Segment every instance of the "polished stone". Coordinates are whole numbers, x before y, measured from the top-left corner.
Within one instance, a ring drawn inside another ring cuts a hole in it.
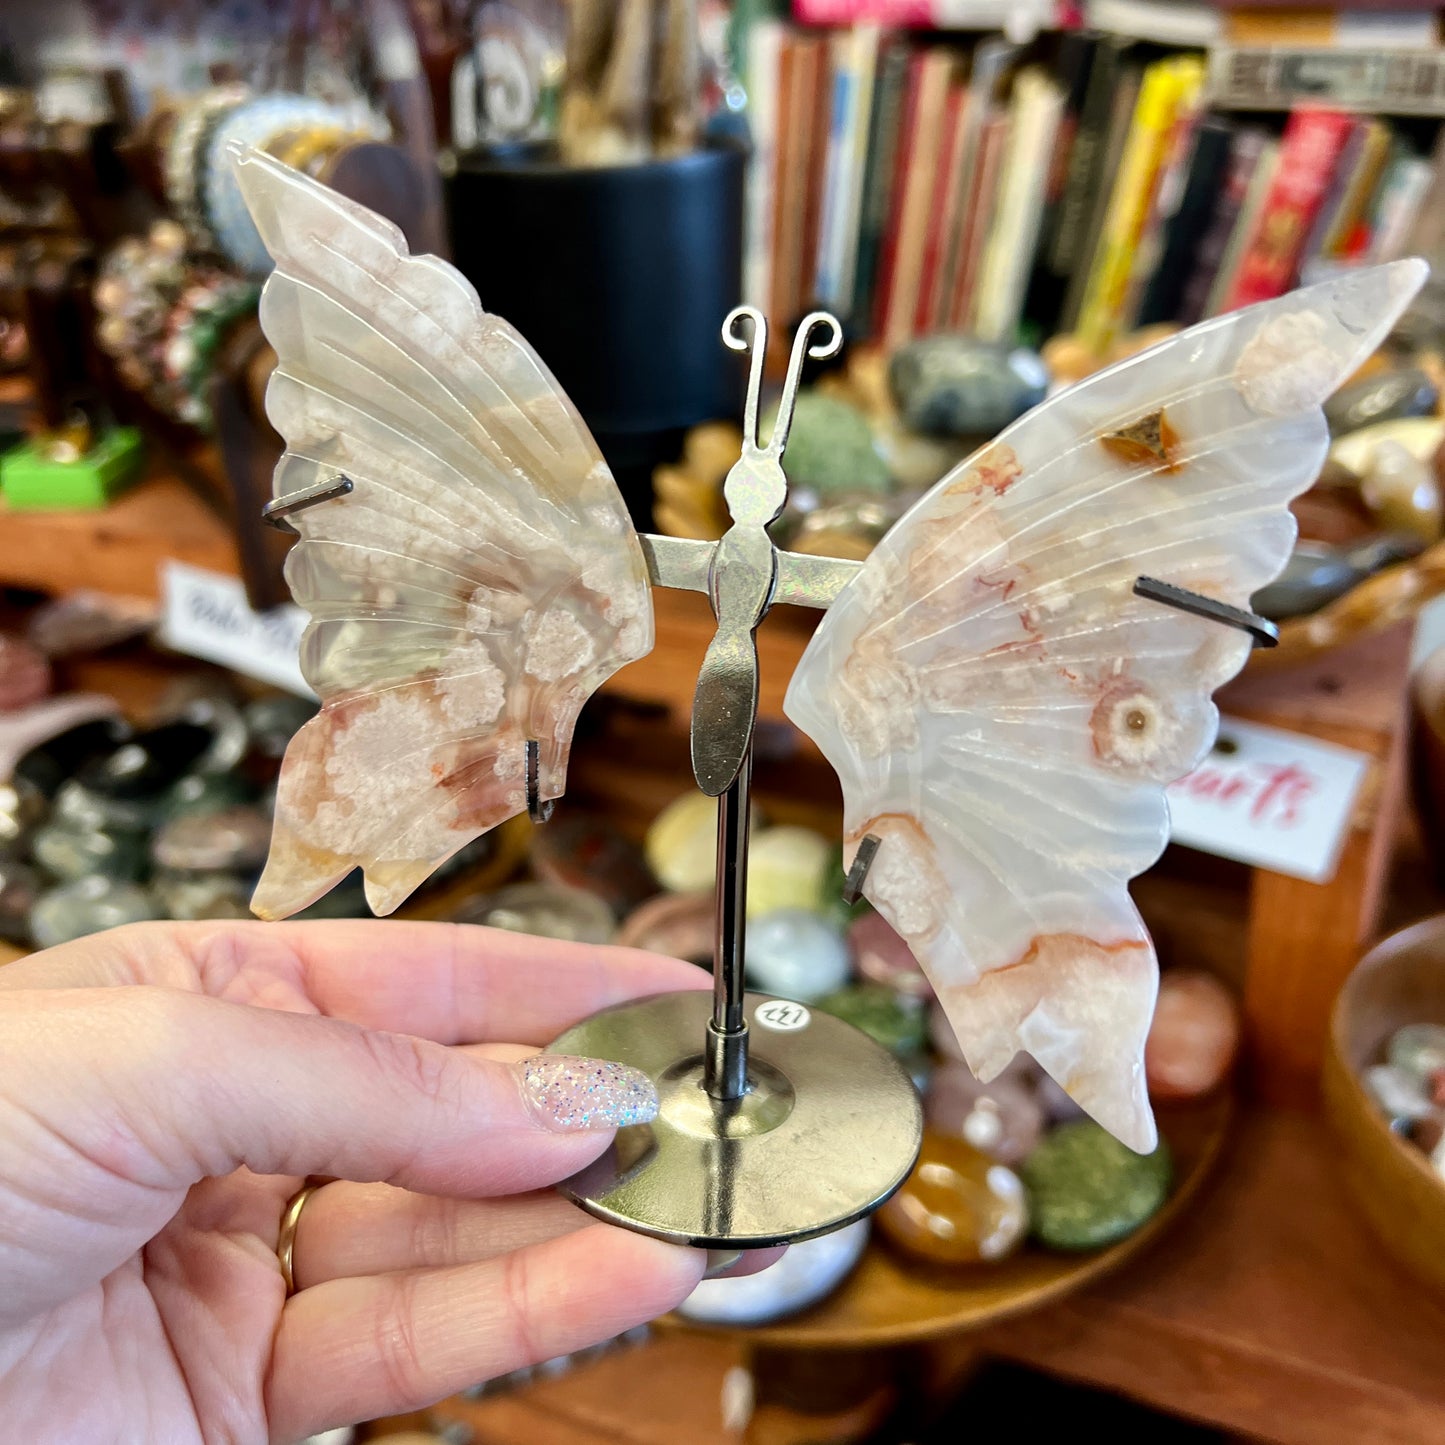
[[[746,938],[746,975],[749,988],[806,1003],[814,1002],[842,987],[850,979],[851,965],[847,946],[840,934],[818,914],[797,908],[774,911],[749,920]]]
[[[0,937],[10,942],[25,945],[30,942],[29,917],[36,900],[46,886],[37,870],[17,858],[0,854]]]
[[[49,661],[37,648],[17,637],[0,634],[0,713],[14,712],[34,705],[49,693],[52,679]]]
[[[920,1000],[902,995],[883,985],[865,983],[850,985],[827,994],[816,1001],[815,1008],[845,1020],[901,1059],[910,1061],[923,1051],[926,1041],[926,1010]]]
[[[32,840],[31,851],[34,861],[56,879],[71,880],[94,874],[121,880],[138,881],[146,871],[147,847],[145,835],[137,831],[83,829],[60,822],[51,822],[37,830]]]
[[[156,819],[161,822],[190,814],[214,813],[250,801],[254,796],[254,790],[245,778],[236,772],[219,773],[193,773],[179,779],[163,795],[155,808]]]
[[[266,857],[271,831],[270,823],[258,809],[242,805],[210,813],[187,813],[173,818],[161,826],[151,839],[151,856],[158,865],[172,870],[204,872],[222,871],[243,873],[258,870]]]
[[[1032,1206],[1034,1234],[1043,1245],[1063,1251],[1089,1250],[1115,1243],[1129,1236],[1157,1212],[1167,1198],[1171,1177],[1171,1163],[1167,1145],[1161,1143],[1150,1155],[1137,1154],[1089,1118],[1061,1124],[1048,1133],[1021,1168]]]
[[[279,761],[293,735],[317,713],[317,706],[313,701],[287,694],[279,693],[254,700],[245,706],[243,714],[253,751],[266,759]]]
[[[160,916],[155,900],[147,891],[131,883],[90,875],[61,885],[44,893],[36,901],[30,914],[30,932],[36,947],[45,948],[128,923],[150,920]]]
[[[111,829],[142,831],[149,829],[160,815],[160,804],[156,798],[131,799],[111,796],[93,791],[73,779],[62,784],[55,796],[52,811],[52,819],[76,830]]]
[[[183,921],[210,919],[244,919],[250,917],[249,900],[254,878],[226,872],[181,872],[162,869],[152,878],[150,888],[166,918]]]
[[[870,909],[849,923],[848,938],[859,973],[868,980],[914,998],[927,1001],[933,998],[932,988],[908,945],[882,915]]]
[[[15,763],[14,775],[31,784],[48,797],[53,797],[64,783],[91,761],[111,754],[132,735],[132,729],[122,718],[112,716],[87,719],[50,736],[25,751]]]
[[[934,1071],[925,1100],[925,1121],[930,1128],[949,1137],[960,1138],[1005,1164],[1018,1164],[1032,1152],[1044,1131],[1045,1113],[1033,1090],[1018,1077],[1005,1076],[986,1085],[979,1083],[964,1062],[947,1062]]]
[[[749,846],[747,911],[750,918],[786,908],[820,911],[824,902],[823,889],[829,873],[832,848],[822,836],[810,829],[796,826],[774,826],[761,829],[752,838]]]
[[[1426,372],[1413,368],[1384,372],[1344,386],[1324,403],[1324,410],[1332,435],[1341,435],[1378,422],[1395,418],[1431,415],[1438,400],[1438,390]]]
[[[900,1189],[877,1213],[878,1230],[894,1245],[913,1256],[936,1264],[957,1265],[996,1261],[1005,1258],[1021,1245],[1029,1227],[1029,1203],[1019,1177],[1014,1171],[964,1141],[926,1130],[918,1164]]]
[[[1423,1022],[1404,1026],[1393,1033],[1386,1046],[1387,1061],[1414,1079],[1422,1081],[1439,1069],[1445,1068],[1445,1025]]]
[[[867,416],[847,402],[815,391],[803,390],[797,397],[782,467],[792,487],[814,492],[821,500],[859,493],[881,493],[888,489],[890,479],[887,466],[875,448]],[[766,412],[759,429],[762,436],[771,436],[775,407]]]
[[[1238,1006],[1232,994],[1218,979],[1206,973],[1172,969],[1161,976],[1159,994],[1145,1049],[1145,1066],[1150,1095],[1156,1100],[1185,1100],[1201,1097],[1219,1088],[1231,1071],[1239,1048],[1241,1027]]]
[[[1442,500],[1433,469],[1399,442],[1384,440],[1374,447],[1369,466],[1362,479],[1361,494],[1367,506],[1383,528],[1408,534],[1427,544],[1436,541],[1441,534]]]
[[[603,898],[618,919],[626,916],[659,890],[642,851],[632,840],[622,835],[609,819],[569,813],[566,817],[555,818],[534,832],[531,844],[531,864],[539,880],[565,887],[582,888]]]
[[[111,798],[129,800],[157,798],[189,771],[211,746],[213,737],[209,728],[196,723],[174,722],[139,733],[106,756],[93,759],[77,772],[76,779],[84,788]]]
[[[17,779],[0,784],[0,855],[21,853],[28,845],[29,836],[46,815],[46,801],[43,794],[22,779]]]
[[[716,937],[716,901],[713,891],[683,894],[663,894],[644,903],[623,921],[615,940],[618,945],[638,948],[691,962],[711,969]]]
[[[861,1258],[870,1232],[870,1221],[864,1219],[823,1236],[793,1244],[779,1260],[760,1272],[733,1279],[703,1280],[676,1311],[683,1317],[706,1323],[724,1325],[757,1325],[782,1318],[822,1301],[840,1285]]]
[[[904,420],[917,431],[931,435],[986,438],[999,431],[1045,398],[1050,374],[1041,357],[1034,352],[961,335],[933,335],[913,341],[895,352],[889,363],[888,383]]]
[[[615,920],[607,904],[596,895],[577,889],[538,883],[520,883],[498,890],[468,904],[457,914],[457,921],[484,925],[514,932],[563,940],[598,944],[611,942],[615,932]]]

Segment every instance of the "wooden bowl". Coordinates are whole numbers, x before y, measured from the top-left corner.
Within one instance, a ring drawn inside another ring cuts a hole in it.
[[[1378,1061],[1387,1038],[1400,1026],[1418,1022],[1445,1023],[1445,918],[1444,914],[1391,935],[1370,951],[1348,978],[1334,1006],[1323,1079],[1326,1116],[1341,1150],[1340,1164],[1350,1193],[1385,1249],[1438,1294],[1445,1296],[1445,1184],[1420,1150],[1393,1132],[1360,1083],[1363,1069]]]
[[[1159,1237],[1189,1207],[1222,1151],[1233,1110],[1226,1092],[1199,1103],[1158,1107],[1159,1130],[1174,1154],[1174,1184],[1164,1207],[1131,1236],[1112,1246],[1085,1254],[1054,1253],[1031,1244],[1009,1259],[995,1264],[951,1268],[907,1260],[874,1235],[858,1267],[835,1293],[807,1311],[773,1324],[743,1328],[709,1326],[668,1316],[667,1324],[744,1338],[750,1346],[786,1349],[844,1349],[903,1345],[978,1328],[1036,1308],[1071,1293],[1125,1263]]]

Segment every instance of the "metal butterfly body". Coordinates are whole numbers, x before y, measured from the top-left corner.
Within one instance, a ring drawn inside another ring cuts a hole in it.
[[[1209,694],[1244,664],[1247,636],[1134,593],[1141,573],[1239,609],[1285,565],[1295,534],[1288,503],[1315,479],[1328,439],[1319,404],[1378,344],[1426,275],[1419,261],[1365,270],[1196,327],[1045,402],[939,482],[858,568],[773,551],[765,538],[785,436],[757,445],[761,318],[755,316],[747,441],[727,493],[737,525],[717,548],[636,536],[612,479],[577,414],[525,342],[443,261],[410,257],[395,227],[255,151],[237,160],[241,186],[278,268],[263,293],[262,322],[280,358],[267,410],[288,445],[274,487],[282,500],[346,476],[354,488],[293,517],[302,537],[286,569],[296,600],[312,614],[301,661],[323,710],[293,741],[282,768],[272,852],[253,906],[266,917],[296,912],[360,865],[374,909],[389,913],[459,846],[527,806],[525,748],[536,740],[540,797],[560,796],[577,711],[604,679],[653,645],[649,578],[708,591],[721,621],[699,684],[693,763],[704,790],[721,793],[745,759],[757,678],[750,631],[776,600],[832,602],[793,677],[784,710],[827,756],[843,784],[847,847],[878,839],[862,890],[915,949],[978,1076],[991,1078],[1023,1047],[1099,1121],[1137,1150],[1155,1142],[1141,1065],[1158,973],[1151,943],[1128,897],[1127,880],[1152,863],[1168,836],[1164,788],[1208,751],[1218,720]],[[809,326],[795,342],[785,403],[795,391]]]

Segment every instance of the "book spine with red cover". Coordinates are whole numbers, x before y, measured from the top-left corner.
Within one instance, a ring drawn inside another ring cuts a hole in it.
[[[1293,282],[1305,244],[1354,125],[1353,117],[1343,112],[1309,106],[1292,112],[1282,139],[1279,164],[1224,309],[1231,310],[1283,294]]]

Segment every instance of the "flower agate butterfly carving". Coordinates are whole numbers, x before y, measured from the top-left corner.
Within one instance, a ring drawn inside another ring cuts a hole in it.
[[[945,477],[900,521],[862,566],[772,553],[761,528],[781,500],[729,484],[733,542],[678,544],[680,585],[711,591],[735,670],[717,696],[745,704],[757,681],[745,642],[772,600],[830,603],[786,693],[785,712],[820,747],[843,783],[846,849],[872,851],[861,889],[909,943],[935,988],[973,1071],[986,1081],[1025,1049],[1100,1123],[1141,1152],[1156,1143],[1141,1062],[1158,980],[1154,949],[1126,888],[1167,842],[1166,788],[1209,751],[1218,721],[1210,694],[1243,666],[1247,633],[1135,591],[1142,575],[1235,610],[1282,570],[1296,534],[1288,503],[1314,481],[1327,449],[1321,402],[1374,350],[1426,277],[1423,262],[1404,261],[1356,272],[1202,324],[1050,398]],[[592,438],[537,356],[446,262],[408,255],[395,227],[260,153],[237,159],[241,187],[277,265],[262,298],[262,323],[279,356],[267,409],[288,447],[275,477],[276,498],[330,497],[299,512],[286,577],[310,616],[301,664],[323,707],[290,745],[281,774],[272,851],[253,906],[269,918],[298,911],[360,865],[376,912],[389,912],[464,843],[528,806],[528,742],[534,742],[539,798],[560,796],[577,712],[600,683],[653,645],[648,566],[667,539],[639,539]],[[746,732],[701,752],[694,730],[694,767],[709,793],[726,787],[746,753]],[[753,600],[729,634],[723,569],[733,552]],[[748,439],[735,476],[762,453],[756,438],[761,318],[755,317]],[[786,403],[795,389],[807,328],[795,345]]]

